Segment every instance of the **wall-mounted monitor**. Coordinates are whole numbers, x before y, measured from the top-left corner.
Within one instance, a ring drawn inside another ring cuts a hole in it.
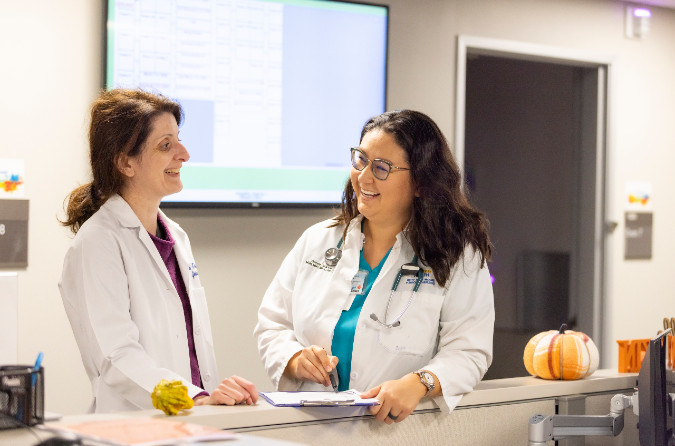
[[[179,135],[192,156],[181,171],[184,191],[165,198],[164,204],[171,206],[260,206],[271,205],[324,206],[339,203],[349,172],[349,148],[358,145],[361,129],[367,118],[385,112],[388,6],[325,0],[108,0],[106,87],[141,88],[166,95],[181,103],[186,116]]]

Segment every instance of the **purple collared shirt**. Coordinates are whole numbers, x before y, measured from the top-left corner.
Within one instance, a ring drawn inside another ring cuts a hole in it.
[[[173,248],[175,241],[172,237],[165,223],[158,213],[158,225],[160,225],[160,234],[164,235],[165,239],[160,238],[152,234],[149,234],[166,266],[170,276],[180,298],[184,314],[189,352],[192,384],[198,387],[203,388],[195,346],[193,332],[193,322],[191,305],[184,281],[182,277],[176,255]],[[197,396],[203,394],[208,396],[208,392],[200,392]]]

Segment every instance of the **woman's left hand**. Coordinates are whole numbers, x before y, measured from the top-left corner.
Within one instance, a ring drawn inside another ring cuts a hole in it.
[[[208,396],[202,397],[195,400],[195,405],[205,405],[209,404],[218,405],[232,405],[244,403],[250,405],[256,403],[258,399],[258,393],[254,384],[247,380],[238,376],[234,375],[231,377],[223,380],[215,390]]]
[[[376,398],[380,401],[380,405],[370,407],[369,410],[379,421],[383,421],[387,424],[397,423],[402,421],[410,415],[427,392],[426,388],[417,375],[411,373],[397,380],[387,381],[369,390],[361,395],[362,398]]]

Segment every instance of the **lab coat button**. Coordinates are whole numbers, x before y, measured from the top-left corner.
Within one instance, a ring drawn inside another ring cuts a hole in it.
[[[350,374],[350,378],[353,379],[357,379],[358,375],[358,373],[353,371]]]
[[[196,336],[200,336],[201,332],[200,328],[198,327],[196,327],[194,332]]]
[[[204,376],[205,380],[208,381],[209,381],[211,377],[210,373],[206,373]]]

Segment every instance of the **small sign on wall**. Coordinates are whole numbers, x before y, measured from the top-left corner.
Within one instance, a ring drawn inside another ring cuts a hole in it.
[[[21,159],[0,159],[0,199],[13,198],[24,198],[24,179],[25,175],[24,170],[24,161]]]
[[[626,183],[626,193],[624,207],[626,211],[634,211],[638,212],[645,211],[652,211],[653,207],[653,197],[652,184],[648,182],[639,182],[633,181]]]
[[[653,207],[653,197],[652,184],[648,182],[626,182],[625,219],[625,253],[624,258],[628,260],[633,259],[652,259]]]
[[[28,248],[28,229],[29,201],[25,199],[0,199],[0,268],[5,268],[26,267],[28,264],[27,260]]]
[[[651,259],[652,255],[652,239],[653,213],[649,212],[625,212],[625,259]]]

